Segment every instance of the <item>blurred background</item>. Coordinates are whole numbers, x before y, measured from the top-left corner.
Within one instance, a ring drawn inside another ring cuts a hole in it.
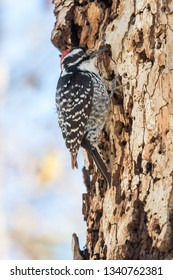
[[[72,233],[76,232],[80,239],[81,247],[85,246],[85,225],[82,214],[82,194],[85,190],[82,175],[83,159],[79,153],[79,170],[72,171],[70,156],[65,147],[57,121],[57,116],[55,108],[55,90],[60,71],[58,50],[52,45],[50,38],[55,19],[53,13],[54,7],[50,0],[32,0],[28,1],[18,0],[0,0],[0,259],[72,259],[71,244]]]

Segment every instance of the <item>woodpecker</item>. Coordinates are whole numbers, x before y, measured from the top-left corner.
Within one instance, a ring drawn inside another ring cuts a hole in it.
[[[61,69],[61,73],[58,81],[56,93],[56,105],[60,127],[67,147],[70,151],[71,157],[72,168],[78,168],[77,157],[80,146],[87,150],[92,157],[105,180],[110,186],[111,180],[111,176],[98,150],[98,140],[105,123],[108,114],[109,96],[106,88],[102,80],[94,63],[94,59],[93,58],[105,51],[109,48],[105,48],[91,52],[83,47],[73,47],[75,48],[68,49],[63,52],[60,59]]]

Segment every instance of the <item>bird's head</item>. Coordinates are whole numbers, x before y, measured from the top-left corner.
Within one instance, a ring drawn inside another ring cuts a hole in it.
[[[71,71],[75,68],[80,68],[81,64],[85,62],[90,62],[93,58],[102,53],[110,49],[108,47],[104,48],[94,51],[90,51],[88,50],[84,47],[72,47],[74,48],[69,48],[62,52],[60,59],[61,68],[66,70],[68,73],[69,69]]]

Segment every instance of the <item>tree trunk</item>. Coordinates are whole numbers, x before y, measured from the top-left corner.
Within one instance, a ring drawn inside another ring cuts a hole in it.
[[[114,91],[111,100],[109,116],[100,139],[99,145],[111,171],[112,177],[112,186],[107,186],[98,171],[86,154],[85,161],[84,176],[87,189],[87,193],[83,195],[83,214],[87,224],[87,258],[92,259],[169,259],[173,258],[173,54],[173,4],[171,0],[112,0],[104,1],[70,0],[62,1],[54,0],[56,21],[52,36],[52,43],[62,51],[68,47],[82,45],[90,49],[98,49],[103,45],[110,45],[111,53],[99,57],[97,64],[109,92]],[[116,89],[117,84],[121,84],[122,88]],[[89,174],[92,174],[92,181],[89,180]]]

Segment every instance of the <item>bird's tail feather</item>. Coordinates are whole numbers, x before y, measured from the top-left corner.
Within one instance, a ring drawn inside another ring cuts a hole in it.
[[[96,148],[92,147],[88,140],[84,139],[83,138],[81,145],[81,146],[87,150],[92,157],[103,177],[110,186],[111,184],[111,177],[110,173],[107,168],[100,155]]]
[[[71,153],[71,161],[72,169],[74,169],[76,167],[78,170],[78,165],[77,161],[76,157],[77,159],[77,154],[75,154]]]

